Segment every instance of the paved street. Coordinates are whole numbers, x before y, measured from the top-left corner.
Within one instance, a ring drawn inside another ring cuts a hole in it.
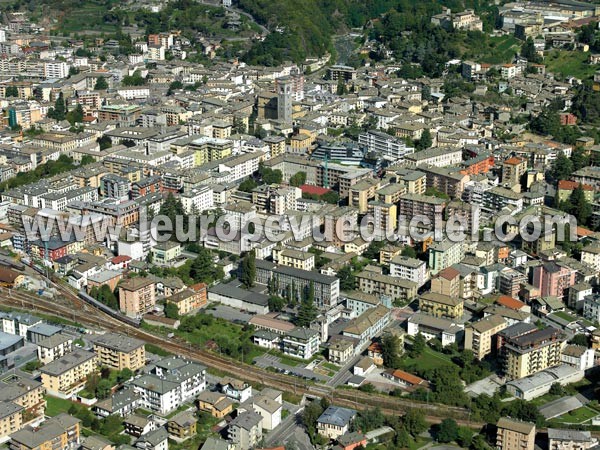
[[[357,362],[362,358],[362,355],[358,355],[349,360],[344,366],[339,369],[335,376],[330,379],[325,385],[335,387],[345,384],[353,374],[352,369]]]

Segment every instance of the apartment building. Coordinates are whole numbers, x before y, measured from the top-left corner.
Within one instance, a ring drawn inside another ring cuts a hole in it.
[[[108,332],[93,339],[93,347],[99,365],[109,367],[118,370],[122,370],[126,368],[135,371],[141,369],[146,363],[145,347],[143,341],[123,335]]]
[[[367,294],[384,295],[388,296],[395,300],[405,303],[409,303],[416,298],[418,287],[417,283],[407,280],[397,278],[393,276],[370,271],[363,271],[355,276],[359,290]]]
[[[432,229],[436,223],[441,223],[446,201],[437,197],[415,194],[405,194],[400,199],[398,206],[398,212],[399,216],[404,218],[410,222],[413,218],[418,219],[415,226],[425,229]]]
[[[141,113],[141,107],[133,104],[125,104],[121,105],[104,105],[98,109],[98,122],[109,121],[117,121],[121,127],[135,126],[136,123]]]
[[[166,299],[166,303],[171,303],[176,305],[180,316],[199,310],[207,305],[207,290],[205,285],[203,289],[201,288],[197,290],[191,289],[185,289],[172,295]]]
[[[535,442],[536,428],[535,424],[505,417],[500,419],[497,424],[496,443],[496,448],[500,450],[533,450]]]
[[[313,270],[315,266],[315,256],[313,253],[284,248],[274,248],[272,252],[273,261],[281,265],[307,271]]]
[[[256,282],[261,284],[268,285],[273,279],[277,280],[278,287],[281,293],[293,288],[297,290],[298,298],[302,298],[305,289],[312,286],[314,290],[314,300],[317,307],[326,308],[334,306],[338,303],[339,295],[339,280],[338,278],[318,273],[285,266],[280,266],[264,260],[256,259]]]
[[[11,402],[23,408],[23,411],[27,413],[30,417],[37,417],[41,416],[45,413],[46,403],[44,396],[46,392],[41,382],[30,377],[26,374],[18,370],[14,369],[3,374],[3,378],[0,382],[0,396],[3,402]]]
[[[462,162],[462,148],[446,147],[436,147],[428,149],[405,156],[405,160],[409,168],[416,168],[420,166],[431,165],[429,166],[443,167],[457,165]]]
[[[483,210],[489,214],[493,214],[498,212],[509,205],[512,209],[513,207],[513,212],[520,212],[523,208],[523,195],[512,190],[498,186],[496,186],[488,190],[483,193]]]
[[[454,297],[432,292],[428,292],[419,297],[419,310],[424,313],[435,317],[449,319],[458,319],[462,317],[464,312],[464,301],[462,298]]]
[[[96,353],[78,349],[40,368],[42,384],[50,394],[63,398],[69,398],[85,387],[87,376],[97,370]]]
[[[449,240],[445,240],[440,242],[436,242],[429,247],[429,264],[431,275],[435,275],[442,270],[455,264],[460,263],[464,256],[464,249],[461,242],[453,242]]]
[[[385,306],[380,304],[373,308],[369,308],[359,316],[347,323],[342,330],[342,335],[355,340],[355,348],[358,351],[362,350],[371,343],[373,338],[381,333],[390,322],[391,310]]]
[[[359,214],[363,214],[367,212],[369,200],[375,199],[376,193],[380,186],[380,181],[375,179],[366,179],[357,183],[350,188],[348,200],[350,207],[354,207],[358,209]]]
[[[369,152],[374,152],[383,156],[383,157],[392,161],[402,161],[406,155],[414,154],[414,147],[407,147],[404,140],[392,136],[384,132],[376,130],[370,130],[365,133],[361,133],[358,138],[359,145],[366,147]]]
[[[262,439],[262,423],[263,419],[261,415],[254,411],[248,411],[238,415],[235,419],[230,422],[227,430],[228,440],[235,444],[236,448],[243,449],[247,449],[256,447]]]
[[[79,447],[80,441],[80,420],[72,416],[65,413],[60,414],[44,421],[41,425],[36,427],[28,426],[12,434],[8,443],[9,450],[67,450]]]
[[[587,450],[596,446],[598,442],[598,440],[592,436],[590,431],[565,429],[548,428],[548,450]]]
[[[492,352],[495,347],[494,339],[496,334],[508,326],[507,322],[500,316],[496,315],[492,315],[470,324],[465,327],[465,349],[471,350],[476,358],[480,360]]]
[[[391,276],[411,281],[417,284],[418,288],[424,285],[429,279],[427,267],[425,262],[414,258],[399,255],[394,257],[393,257],[390,263],[390,274]]]
[[[298,327],[285,333],[282,339],[282,349],[283,353],[294,357],[307,360],[311,358],[319,351],[320,335],[318,331],[311,329]]]
[[[47,364],[73,351],[73,338],[62,333],[58,333],[42,340],[37,343],[37,350],[38,358],[43,364]]]
[[[464,170],[459,170],[458,168],[450,167],[420,166],[419,170],[426,174],[426,178],[427,188],[433,188],[453,198],[461,198],[467,184],[470,180],[470,175],[464,173]]]
[[[585,318],[593,322],[600,322],[600,294],[591,294],[584,298],[582,315]]]
[[[580,259],[583,264],[592,268],[597,272],[600,272],[600,246],[596,245],[588,245],[581,250],[581,255]]]
[[[148,372],[133,379],[129,384],[140,397],[140,407],[165,415],[178,408],[183,404],[193,399],[206,388],[206,368],[201,365],[177,356],[171,356],[154,363]]]
[[[119,286],[119,296],[120,310],[130,317],[140,317],[154,308],[156,302],[155,291],[155,282],[149,278],[135,277],[123,281]]]
[[[508,188],[520,193],[521,187],[522,179],[527,171],[527,160],[524,158],[516,157],[512,157],[502,162],[502,184]]]
[[[509,379],[519,379],[561,363],[561,354],[565,339],[560,330],[550,327],[540,330],[535,327],[527,326],[523,332],[523,324],[515,324],[499,332],[501,339],[501,354],[503,362],[503,371]]]

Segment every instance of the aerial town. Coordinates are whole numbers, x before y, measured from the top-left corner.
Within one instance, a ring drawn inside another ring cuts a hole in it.
[[[380,450],[421,449],[600,450],[600,4],[578,0],[368,0],[124,0],[5,0],[0,7],[0,450]]]

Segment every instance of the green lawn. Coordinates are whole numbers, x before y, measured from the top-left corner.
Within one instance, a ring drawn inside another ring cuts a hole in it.
[[[551,314],[559,318],[569,322],[572,322],[578,319],[574,316],[570,314],[565,311],[558,311]]]
[[[320,365],[334,372],[338,372],[340,368],[341,367],[337,366],[334,364],[326,362],[325,362]]]
[[[436,351],[427,346],[422,354],[416,358],[411,358],[407,356],[403,361],[404,363],[404,368],[408,371],[419,371],[419,372],[437,368],[447,366],[453,364],[450,356]]]
[[[577,78],[584,79],[592,77],[598,67],[590,64],[588,62],[589,53],[580,51],[552,50],[545,58],[543,63],[547,65],[547,71],[551,72],[560,77],[573,76]]]
[[[46,415],[52,417],[57,415],[61,413],[67,413],[71,406],[75,404],[69,400],[54,397],[47,395],[46,400],[47,404],[45,412]]]
[[[566,423],[573,423],[580,424],[585,422],[600,414],[596,411],[586,406],[585,406],[558,417],[556,420],[557,422]]]

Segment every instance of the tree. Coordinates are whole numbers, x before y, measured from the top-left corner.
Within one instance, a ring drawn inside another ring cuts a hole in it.
[[[276,295],[271,295],[268,300],[268,305],[269,311],[282,311],[286,304],[285,299]]]
[[[55,101],[54,107],[50,109],[47,113],[48,117],[52,118],[58,121],[61,121],[65,119],[67,110],[63,94],[61,91],[59,95]]]
[[[265,184],[281,184],[283,177],[281,170],[277,169],[274,170],[270,168],[260,165],[259,172],[261,176],[262,180]]]
[[[413,342],[411,348],[409,352],[409,356],[412,358],[415,358],[421,355],[425,349],[426,345],[426,341],[424,336],[420,333],[419,333],[413,338]]]
[[[339,200],[339,194],[336,192],[331,190],[327,192],[323,194],[322,194],[320,198],[327,203],[332,204],[338,204]]]
[[[573,162],[565,155],[561,152],[557,157],[551,170],[550,173],[554,181],[566,180],[570,177],[574,170]]]
[[[537,52],[532,38],[530,36],[521,47],[521,56],[525,58],[530,62],[535,63],[540,63],[541,59]]]
[[[100,150],[104,150],[112,147],[112,141],[110,137],[106,135],[103,135],[97,139],[97,141],[100,147]]]
[[[117,382],[120,383],[127,381],[132,378],[134,374],[129,368],[126,367],[120,371],[117,376]]]
[[[305,184],[306,182],[306,176],[307,178],[306,172],[297,172],[297,173],[293,175],[290,179],[290,185],[295,187],[299,187]]]
[[[256,258],[255,251],[253,250],[246,254],[242,261],[240,268],[240,280],[245,287],[248,288],[254,286],[256,275]]]
[[[80,161],[80,165],[83,166],[94,163],[95,161],[95,159],[90,155],[83,155]]]
[[[569,343],[582,346],[584,347],[588,347],[588,339],[586,335],[584,334],[576,334],[569,342]]]
[[[323,407],[319,401],[313,400],[305,407],[302,416],[302,422],[308,434],[310,439],[313,443],[317,442],[317,438],[318,436],[316,428],[316,424],[318,419],[324,411]]]
[[[111,385],[110,381],[107,379],[103,379],[98,382],[98,384],[96,390],[96,397],[101,400],[106,398],[110,395],[112,386]]]
[[[400,367],[401,363],[401,356],[402,350],[399,337],[392,333],[385,333],[382,339],[381,344],[382,354],[384,366],[388,368],[396,369]]]
[[[593,210],[591,205],[586,198],[585,193],[581,184],[576,188],[574,189],[569,198],[569,203],[571,207],[569,212],[577,219],[578,223],[582,225],[586,224],[589,218],[592,214]]]
[[[109,87],[105,77],[98,77],[96,80],[95,87],[94,85],[94,90],[105,90]]]
[[[458,430],[456,441],[463,448],[469,448],[473,442],[474,432],[469,427],[465,427],[461,426]]]
[[[472,450],[488,450],[491,448],[487,443],[484,436],[480,434],[478,434],[473,437],[471,444],[469,448]]]
[[[167,318],[174,319],[179,319],[179,312],[178,308],[176,304],[171,302],[167,302],[164,306],[164,313]]]
[[[440,423],[437,434],[437,441],[444,443],[448,443],[454,441],[458,438],[459,428],[455,420],[450,418],[446,418]]]
[[[415,408],[411,408],[405,414],[402,419],[404,426],[408,432],[414,437],[416,437],[420,434],[427,430],[429,426],[426,420],[423,410]]]
[[[303,327],[308,327],[316,318],[318,314],[316,307],[313,300],[307,297],[308,298],[303,299],[299,307],[297,316],[296,317],[296,325]]]
[[[73,125],[78,124],[83,122],[84,112],[82,106],[78,103],[74,109],[70,111],[66,114],[66,118],[72,126]]]
[[[249,193],[253,191],[258,185],[256,181],[251,176],[241,182],[238,188],[240,191]]]
[[[168,89],[167,93],[167,97],[168,96],[172,95],[173,91],[183,89],[183,83],[180,81],[176,80],[172,82],[171,82]]]
[[[429,129],[424,129],[421,138],[417,141],[416,146],[416,150],[423,150],[428,148],[432,146],[433,143],[431,134]]]
[[[345,266],[337,271],[337,276],[340,280],[340,289],[344,291],[354,290],[356,286],[355,278],[351,266]]]
[[[416,251],[411,247],[407,245],[402,249],[401,254],[403,256],[411,258],[416,258],[417,256]]]
[[[550,388],[549,392],[547,392],[551,395],[559,396],[563,396],[565,392],[565,391],[563,387],[560,383],[553,383]]]
[[[13,97],[17,97],[19,96],[19,92],[17,87],[12,85],[10,85],[5,88],[5,96],[6,98]]]
[[[587,154],[585,149],[581,147],[578,147],[573,150],[571,157],[571,160],[573,164],[573,169],[576,171],[580,169],[589,165],[590,163],[590,156]]]

